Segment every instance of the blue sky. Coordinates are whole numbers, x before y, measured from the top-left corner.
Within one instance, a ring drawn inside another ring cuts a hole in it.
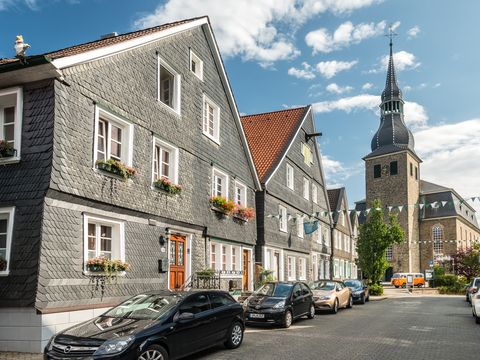
[[[480,108],[476,107],[478,95],[477,85],[480,75],[477,65],[480,54],[478,39],[480,31],[476,25],[480,6],[479,1],[357,0],[145,0],[141,1],[109,0],[0,0],[0,57],[12,57],[15,35],[22,34],[31,47],[28,54],[36,54],[96,39],[103,34],[115,31],[121,33],[187,17],[209,15],[222,53],[239,108],[242,113],[264,112],[297,105],[314,104],[317,129],[325,134],[320,140],[328,184],[333,185],[346,185],[350,204],[364,197],[364,171],[362,157],[368,153],[371,138],[379,123],[376,106],[385,81],[385,71],[382,60],[388,53],[388,39],[382,35],[392,23],[395,29],[394,49],[399,82],[407,102],[406,121],[415,134],[417,152],[424,161],[421,168],[421,178],[456,188],[463,196],[480,196]]]

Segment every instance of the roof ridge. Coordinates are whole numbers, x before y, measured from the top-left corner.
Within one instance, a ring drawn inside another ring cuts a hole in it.
[[[293,108],[286,109],[280,110],[271,111],[258,113],[252,114],[242,115],[241,118],[263,115],[275,113],[285,112],[290,111],[302,109],[307,109],[312,105],[304,105],[306,106],[301,106]]]

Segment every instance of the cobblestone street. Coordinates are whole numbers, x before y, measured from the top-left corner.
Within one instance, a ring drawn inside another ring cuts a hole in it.
[[[398,292],[401,297],[367,303],[365,306],[357,305],[351,310],[342,310],[337,315],[323,314],[317,315],[315,320],[299,320],[289,329],[248,327],[243,345],[238,350],[228,351],[220,346],[199,354],[194,358],[204,360],[239,359],[399,359],[433,359],[437,360],[468,359],[477,359],[480,348],[480,326],[476,325],[471,314],[471,309],[461,296],[438,296],[426,297],[413,295],[409,297]],[[31,360],[42,359],[40,355],[0,354],[0,359],[14,359]]]

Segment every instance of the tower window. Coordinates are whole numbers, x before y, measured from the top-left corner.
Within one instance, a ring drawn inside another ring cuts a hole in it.
[[[394,162],[390,162],[390,175],[397,175],[398,173],[398,165],[397,161],[392,161]]]
[[[381,165],[377,164],[378,165],[374,165],[374,178],[380,178],[381,176]]]
[[[418,167],[415,167],[415,180],[418,180]]]
[[[414,163],[410,162],[410,176],[413,176],[413,164]]]

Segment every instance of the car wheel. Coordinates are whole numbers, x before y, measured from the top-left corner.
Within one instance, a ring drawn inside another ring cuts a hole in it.
[[[468,302],[469,301],[468,294],[466,296],[466,302]]]
[[[293,316],[291,311],[289,310],[288,309],[285,313],[284,317],[283,326],[285,328],[289,328],[291,325],[293,321]]]
[[[243,341],[244,329],[241,323],[237,321],[238,322],[234,322],[229,331],[227,341],[223,344],[229,349],[234,349],[239,347]]]
[[[475,319],[476,323],[479,324],[480,324],[480,317],[478,316],[476,316]]]
[[[308,316],[309,319],[314,319],[315,317],[315,308],[313,304],[311,304],[310,309]]]
[[[138,360],[168,360],[168,354],[164,348],[162,346],[158,345],[151,345],[144,351],[141,354],[138,358]]]
[[[334,305],[331,311],[333,314],[337,314],[339,305],[339,303],[338,299],[335,299],[334,304]]]
[[[353,307],[353,297],[351,296],[350,295],[348,303],[346,307],[347,308],[349,309]]]
[[[370,300],[370,298],[369,294],[366,298],[366,302],[369,302]]]
[[[395,288],[399,288],[399,286],[397,285],[395,285]]]
[[[362,305],[366,303],[366,299],[365,294],[362,294],[360,301],[360,302]]]

